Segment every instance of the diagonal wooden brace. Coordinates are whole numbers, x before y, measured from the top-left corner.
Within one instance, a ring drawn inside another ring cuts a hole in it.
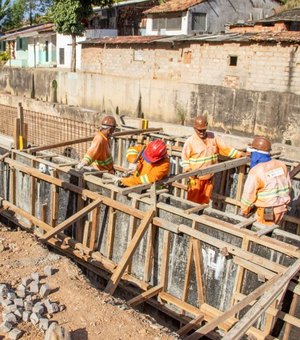
[[[58,233],[64,230],[72,224],[87,214],[95,208],[100,204],[101,204],[102,200],[103,199],[99,198],[88,205],[61,223],[51,230],[49,231],[41,237],[41,240],[47,240],[49,239]]]
[[[105,289],[105,293],[113,294],[122,276],[125,271],[128,264],[139,244],[153,218],[155,214],[155,210],[150,208],[146,213],[135,233],[118,265],[111,277]]]

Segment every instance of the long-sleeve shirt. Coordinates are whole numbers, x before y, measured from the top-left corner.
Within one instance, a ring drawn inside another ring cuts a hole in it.
[[[168,156],[159,161],[155,163],[149,163],[145,161],[141,156],[137,163],[137,170],[132,176],[122,179],[122,184],[126,186],[133,186],[141,184],[148,184],[153,183],[168,176],[170,167],[170,162]],[[126,154],[127,159],[130,163],[134,162],[137,156],[142,149],[143,145],[138,145],[133,147],[129,148]]]
[[[111,148],[109,140],[101,131],[98,131],[84,157],[83,162],[87,165],[92,165],[99,170],[108,170],[109,172],[113,171],[113,161],[111,153]]]
[[[207,138],[202,139],[195,133],[187,139],[183,147],[182,154],[182,166],[184,171],[189,170],[194,170],[203,169],[218,162],[218,154],[231,158],[238,158],[243,156],[243,153],[225,144],[225,143],[219,136],[215,136],[213,132],[207,132]],[[200,179],[209,179],[214,175],[208,174],[203,176],[199,176]]]
[[[288,204],[290,201],[290,197],[291,181],[285,164],[281,161],[273,159],[267,162],[260,163],[253,167],[249,172],[245,184],[241,200],[242,205],[241,209],[243,214],[248,214],[253,206],[260,207],[274,207]]]

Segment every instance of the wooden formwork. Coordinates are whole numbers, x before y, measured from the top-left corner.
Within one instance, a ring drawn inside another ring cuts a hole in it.
[[[299,335],[300,319],[295,315],[300,292],[298,277],[300,266],[299,237],[281,231],[280,237],[289,243],[269,237],[250,229],[254,221],[235,216],[239,208],[239,201],[245,169],[245,162],[236,160],[213,166],[206,171],[220,173],[228,179],[227,170],[237,166],[239,170],[236,198],[227,197],[224,183],[222,192],[213,196],[217,207],[222,208],[226,205],[233,206],[233,213],[225,213],[206,206],[200,206],[185,200],[184,176],[178,175],[161,183],[169,190],[143,186],[128,190],[104,182],[103,178],[91,174],[79,175],[72,167],[72,162],[51,161],[44,155],[34,155],[14,150],[10,156],[2,159],[1,167],[7,173],[1,186],[2,214],[21,223],[27,229],[36,232],[41,241],[52,245],[107,279],[106,292],[113,294],[118,285],[131,282],[131,291],[135,295],[127,303],[134,307],[146,301],[181,321],[182,325],[177,333],[195,340],[205,335],[210,338],[223,337],[227,339],[237,339],[245,333],[259,339],[270,338],[278,320],[284,323],[280,337],[288,339],[292,331]],[[212,250],[225,269],[222,278],[209,280],[206,254],[211,254]],[[287,289],[292,297],[288,309],[282,309],[282,302]],[[229,292],[222,292],[225,301],[214,301],[214,295],[218,295],[223,284]],[[63,197],[72,203],[72,211],[61,202]],[[126,235],[121,245],[119,231],[126,228]],[[47,167],[47,173],[41,173],[41,164]],[[49,189],[47,195],[40,197],[45,187]],[[300,221],[294,218],[292,222],[298,225]],[[218,287],[214,292],[208,287]],[[222,216],[228,217],[227,221],[222,220]],[[227,180],[221,178],[221,184]],[[20,193],[21,187],[25,193]]]

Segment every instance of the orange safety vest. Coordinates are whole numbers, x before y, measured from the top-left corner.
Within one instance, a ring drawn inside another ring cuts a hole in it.
[[[257,208],[286,206],[290,201],[290,195],[291,183],[287,168],[283,162],[275,159],[273,159],[267,162],[260,163],[253,167],[249,172],[245,184],[241,200],[242,206],[241,205],[242,213],[246,215],[250,212],[254,204]]]
[[[202,139],[195,133],[187,139],[183,147],[182,154],[182,165],[183,169],[188,168],[191,170],[195,170],[205,168],[218,162],[218,155],[226,156],[230,158],[238,158],[243,156],[243,153],[225,144],[223,140],[219,136],[215,136],[213,132],[207,132],[207,139]],[[205,180],[209,179],[214,175],[208,174],[203,176],[199,176],[199,178]]]
[[[108,170],[109,172],[113,171],[113,161],[111,153],[111,148],[109,140],[101,131],[98,131],[84,157],[83,160],[87,165],[92,165],[99,170]]]
[[[144,160],[141,155],[137,163],[137,168],[136,172],[132,176],[122,179],[122,184],[125,186],[133,186],[141,184],[148,184],[153,183],[168,176],[170,168],[170,161],[168,157],[166,157],[159,161],[155,163],[149,163]],[[142,150],[143,146],[138,144],[137,146],[131,147],[127,150],[126,157],[129,162],[132,163],[134,162],[139,152]]]

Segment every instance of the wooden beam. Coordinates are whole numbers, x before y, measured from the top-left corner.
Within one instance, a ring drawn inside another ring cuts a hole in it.
[[[299,259],[285,271],[282,276],[279,276],[276,281],[268,291],[264,293],[254,306],[248,311],[238,323],[234,325],[230,331],[223,337],[223,340],[236,340],[240,339],[253,324],[263,312],[265,312],[275,299],[287,289],[288,284],[293,277],[299,272],[300,268],[300,259]]]
[[[128,301],[127,304],[132,307],[136,307],[139,304],[144,302],[152,297],[156,295],[161,291],[162,291],[163,287],[162,285],[157,285],[144,292]]]
[[[249,294],[242,300],[233,306],[228,310],[207,324],[202,327],[185,339],[188,340],[197,340],[208,333],[216,328],[221,323],[225,321],[236,314],[244,308],[249,305],[250,302],[257,299],[278,280],[283,275],[278,274]]]
[[[192,320],[188,323],[182,327],[177,331],[177,334],[181,336],[181,337],[185,335],[195,327],[196,327],[204,320],[204,316],[203,314],[199,314],[196,318]]]
[[[125,270],[139,243],[148,228],[148,227],[152,220],[155,213],[154,209],[149,209],[142,220],[133,237],[121,259],[118,265],[110,279],[105,289],[105,293],[113,294]]]
[[[54,236],[56,234],[62,231],[81,218],[97,207],[98,205],[102,203],[102,199],[100,198],[91,203],[61,223],[54,228],[50,231],[49,231],[40,238],[43,240],[47,240]]]
[[[237,167],[247,164],[250,158],[244,157],[236,159],[227,161],[209,166],[207,168],[203,169],[194,170],[186,173],[178,174],[180,175],[171,176],[156,182],[156,185],[164,185],[169,184],[182,179],[197,175],[197,176],[201,176],[209,174],[213,174],[219,172]],[[140,192],[150,188],[152,184],[144,184],[133,187],[126,188],[120,191],[121,194],[126,195],[132,192]]]
[[[94,139],[94,135],[92,136],[67,141],[40,147],[33,147],[22,151],[26,151],[30,153],[52,149],[75,144],[91,141]],[[162,130],[162,128],[151,128],[146,130],[140,129],[127,130],[113,133],[111,137],[116,137],[130,135],[134,135],[142,133],[156,132]]]

